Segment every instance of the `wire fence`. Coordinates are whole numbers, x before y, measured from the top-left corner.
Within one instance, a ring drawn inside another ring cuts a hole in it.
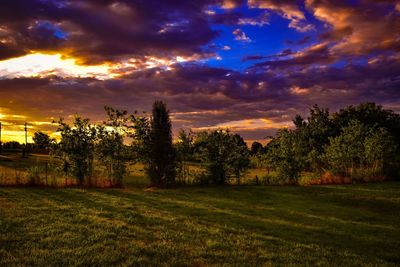
[[[79,184],[72,171],[71,168],[65,168],[63,161],[45,154],[27,154],[24,158],[21,151],[16,150],[10,151],[8,150],[0,156],[0,186],[37,186],[60,187],[65,187],[78,186]],[[111,187],[113,184],[106,167],[98,162],[93,165],[93,170],[85,180],[84,186],[97,187]]]

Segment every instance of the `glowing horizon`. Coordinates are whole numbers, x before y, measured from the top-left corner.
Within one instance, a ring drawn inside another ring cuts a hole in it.
[[[155,100],[162,100],[168,105],[176,133],[181,128],[203,129],[230,128],[249,140],[258,140],[276,133],[277,128],[291,126],[291,120],[298,114],[305,116],[315,103],[336,112],[340,107],[368,102],[375,102],[396,112],[400,112],[400,50],[400,35],[396,30],[400,24],[400,4],[395,1],[328,1],[306,0],[295,1],[257,0],[240,1],[236,0],[198,1],[162,1],[158,0],[140,1],[54,1],[30,0],[25,6],[13,1],[4,1],[1,8],[0,49],[0,120],[11,123],[22,120],[44,122],[50,118],[67,117],[76,114],[96,120],[104,119],[103,105],[129,110],[148,111]],[[45,123],[35,125],[35,130],[50,130],[50,126]]]
[[[6,60],[0,61],[0,75],[4,78],[35,77],[44,77],[52,75],[63,77],[77,77],[86,78],[90,77],[100,79],[112,78],[117,76],[111,73],[112,67],[106,64],[101,65],[89,66],[78,65],[75,59],[71,58],[65,58],[62,54],[55,54],[32,53],[27,55]]]

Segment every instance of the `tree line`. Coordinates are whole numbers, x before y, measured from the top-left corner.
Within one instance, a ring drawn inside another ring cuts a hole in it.
[[[58,143],[42,132],[35,133],[34,140],[37,147],[50,148],[52,156],[61,159],[65,172],[71,172],[80,184],[88,184],[93,171],[93,165],[96,160],[107,168],[108,177],[113,186],[122,186],[124,177],[127,172],[127,164],[142,162],[146,174],[150,180],[150,186],[167,187],[175,185],[191,178],[190,165],[198,162],[205,171],[195,176],[196,183],[222,185],[234,178],[239,185],[244,173],[251,167],[261,168],[265,170],[265,178],[281,183],[297,184],[302,174],[307,173],[317,178],[329,173],[335,176],[347,177],[354,181],[361,181],[365,178],[378,177],[385,179],[399,177],[400,149],[400,115],[373,103],[366,103],[355,106],[350,106],[332,114],[325,108],[321,108],[317,105],[312,107],[307,118],[297,115],[293,121],[294,127],[279,130],[264,147],[260,142],[254,142],[249,149],[242,136],[223,129],[198,132],[181,130],[173,143],[169,112],[164,102],[156,101],[153,105],[151,116],[137,112],[130,113],[110,107],[104,107],[108,118],[101,124],[92,124],[88,119],[77,116],[71,125],[61,119],[56,121],[61,138]],[[256,176],[256,183],[260,182]]]
[[[275,169],[279,178],[296,184],[301,174],[308,171],[318,176],[328,172],[336,176],[347,177],[354,181],[362,181],[371,178],[387,179],[399,177],[400,149],[400,116],[392,111],[383,109],[380,105],[373,103],[364,103],[356,106],[350,106],[330,115],[329,109],[321,108],[317,105],[310,109],[309,116],[305,119],[298,114],[293,121],[295,129],[281,129],[276,135],[258,155],[258,159],[266,166]]]
[[[172,128],[169,111],[164,103],[156,100],[153,105],[151,117],[140,114],[136,111],[132,113],[106,106],[107,119],[102,124],[92,124],[89,119],[76,116],[70,125],[62,119],[53,122],[59,126],[57,130],[62,138],[57,142],[42,132],[35,133],[34,140],[37,146],[50,148],[52,156],[61,160],[63,171],[72,173],[80,185],[89,184],[93,171],[94,162],[97,161],[107,168],[107,172],[112,186],[122,186],[124,177],[127,171],[127,164],[142,163],[146,174],[150,180],[150,186],[169,187],[181,182],[189,176],[188,162],[200,162],[206,170],[198,181],[204,184],[224,184],[233,174],[238,180],[249,166],[250,162],[250,155],[245,142],[243,138],[226,130],[219,130],[194,134],[192,131],[180,131],[177,142],[173,143]]]

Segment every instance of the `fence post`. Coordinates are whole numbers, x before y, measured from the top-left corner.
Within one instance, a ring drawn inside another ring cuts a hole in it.
[[[28,157],[28,148],[27,141],[28,133],[27,124],[26,121],[24,125],[25,137],[25,145],[23,149],[23,152],[22,157],[24,158]]]

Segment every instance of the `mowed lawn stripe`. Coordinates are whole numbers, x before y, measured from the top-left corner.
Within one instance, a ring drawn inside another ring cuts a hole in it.
[[[189,266],[234,265],[238,266],[273,265],[357,265],[368,266],[381,265],[394,266],[400,263],[399,249],[400,223],[400,182],[387,182],[382,184],[298,187],[294,186],[257,186],[191,187],[148,191],[134,188],[118,189],[54,189],[32,188],[0,188],[0,265],[82,265],[172,265]]]

